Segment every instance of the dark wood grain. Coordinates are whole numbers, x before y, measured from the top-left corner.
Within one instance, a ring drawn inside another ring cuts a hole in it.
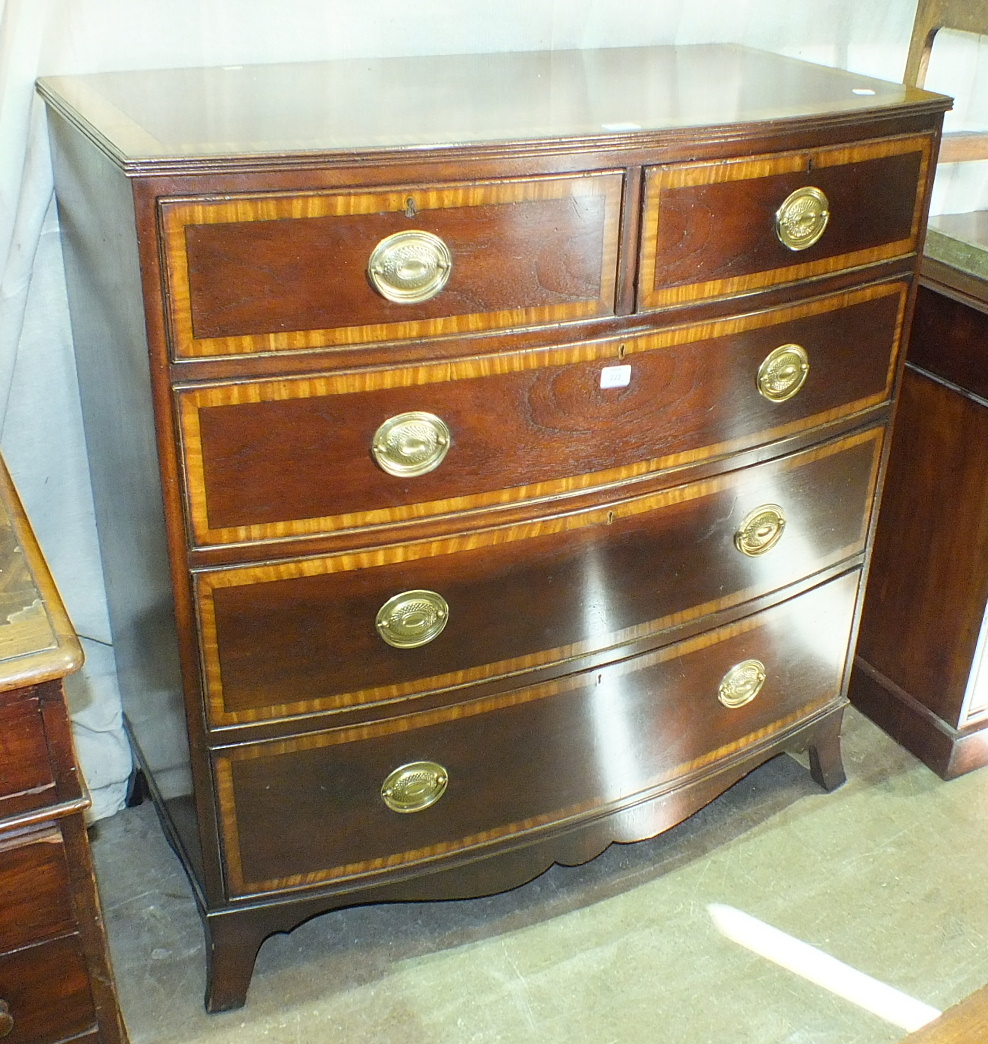
[[[76,936],[69,936],[0,956],[0,998],[6,1001],[14,1021],[13,1031],[4,1039],[11,1044],[52,1044],[94,1028],[95,1016],[87,968]]]
[[[4,1039],[25,1044],[54,1044],[68,1037],[98,1044],[126,1044],[127,1037],[116,1001],[84,819],[90,800],[84,792],[76,762],[62,678],[81,663],[81,650],[5,466],[0,459],[0,621],[0,841],[0,998],[11,1021]]]
[[[8,840],[0,836],[0,878],[3,882],[4,894],[0,912],[0,951],[16,949],[41,939],[74,930],[75,924],[74,912],[70,901],[68,868],[60,829],[48,826]]]
[[[612,469],[644,464],[654,470],[756,445],[784,430],[794,431],[889,397],[905,286],[888,293],[849,304],[843,295],[794,311],[785,309],[712,328],[712,337],[666,335],[648,334],[600,343],[594,360],[476,376],[464,365],[464,377],[347,394],[342,380],[337,394],[323,394],[317,377],[292,385],[279,380],[256,385],[248,401],[233,402],[224,388],[179,393],[185,418],[188,482],[198,543],[244,538],[246,527],[266,527],[250,537],[341,528],[366,521],[360,513],[382,510],[393,519],[399,506],[418,505],[415,515],[451,510],[457,497],[468,510],[476,494],[520,487],[518,497],[542,483],[541,495],[569,487],[574,476],[599,474],[597,484],[613,480]],[[452,433],[452,445],[443,463],[433,472],[413,478],[390,476],[375,463],[370,450],[377,427],[390,417],[409,411],[426,411],[443,419]],[[772,403],[759,393],[755,377],[764,358],[780,344],[796,342],[807,351],[811,369],[807,384],[790,401]],[[630,383],[624,388],[600,388],[605,366],[630,365]],[[498,360],[497,370],[526,365],[527,354]],[[276,525],[313,519],[305,525]]]
[[[39,807],[52,800],[55,794],[53,770],[49,759],[44,728],[37,696],[20,694],[17,699],[0,693],[0,816],[8,816],[27,809]]]
[[[436,553],[387,564],[387,552],[369,555],[383,562],[379,567],[334,572],[335,561],[305,563],[202,578],[212,585],[217,651],[206,663],[214,679],[213,712],[219,722],[295,712],[389,700],[452,683],[500,675],[619,644],[784,586],[863,550],[882,439],[857,437],[826,457],[813,450],[792,460],[764,465],[722,482],[677,490],[651,510],[643,511],[633,502],[609,513],[597,511],[568,531],[541,533],[537,525],[513,540],[476,548],[438,547]],[[419,649],[393,649],[374,630],[377,611],[393,594],[416,589],[436,590],[450,603],[449,621],[441,636]],[[779,545],[760,557],[747,557],[734,546],[735,533],[746,514],[765,503],[782,505],[788,519]]]
[[[918,290],[910,340],[909,360],[911,365],[983,399],[988,401],[988,314],[938,292],[935,288],[921,285]]]
[[[988,304],[973,308],[932,289],[921,288],[892,440],[883,506],[878,526],[850,696],[869,715],[946,779],[988,763],[988,707],[969,691],[988,602],[988,581],[983,564],[988,556],[988,403],[974,392],[984,388],[988,349]]]
[[[587,860],[612,841],[649,837],[683,819],[763,760],[783,751],[809,750],[812,776],[825,788],[840,785],[839,725],[849,636],[898,378],[898,330],[908,313],[944,98],[739,48],[703,47],[394,60],[231,71],[186,70],[47,80],[71,300],[114,637],[131,731],[170,836],[190,876],[207,931],[210,1010],[241,1005],[262,937],[338,906],[380,899],[439,899],[511,888],[556,862]],[[450,286],[412,318],[374,297],[365,280],[367,243],[415,219],[455,241]],[[455,770],[449,823],[426,814],[377,830],[379,773],[430,735],[447,742]],[[391,483],[369,462],[368,438],[388,415],[428,410],[451,421],[454,445],[436,473]],[[820,253],[774,266],[771,218],[790,179],[825,179],[838,207]],[[403,658],[366,629],[383,598],[413,584],[451,593],[449,634]],[[741,656],[756,632],[772,633],[765,655],[791,648],[761,699],[728,718],[698,702],[724,670],[715,649]],[[741,563],[731,537],[747,496],[795,501],[782,555]],[[754,372],[770,348],[799,339],[811,351],[811,379],[793,401],[772,406],[755,398]],[[550,183],[574,185],[569,207],[483,196]],[[666,219],[646,183],[680,189],[695,221]],[[601,394],[599,366],[630,363],[633,380],[612,396]],[[604,206],[576,189],[613,182]],[[352,703],[376,687],[389,702]],[[846,453],[827,455],[830,442],[849,437]]]
[[[404,209],[396,212],[187,225],[184,229],[191,303],[191,322],[196,340],[300,330],[366,326],[454,316],[583,304],[586,315],[612,313],[616,257],[616,209],[608,213],[604,195],[565,195],[557,198],[434,207],[408,215]],[[444,290],[427,302],[412,304],[390,302],[373,289],[367,275],[368,261],[379,240],[410,229],[423,230],[444,240],[452,255],[452,271]],[[413,202],[435,188],[410,185],[395,192]],[[515,325],[514,315],[494,325]],[[611,176],[619,194],[621,174]]]
[[[930,143],[919,138],[909,143],[877,143],[852,150],[831,150],[805,156],[789,154],[737,162],[734,173],[716,164],[658,167],[648,175],[643,243],[642,272],[648,282],[640,291],[639,307],[648,308],[683,303],[698,297],[716,297],[911,252],[916,248],[923,197],[921,188],[929,165]],[[784,246],[776,232],[776,213],[791,193],[808,185],[825,192],[830,217],[819,241],[797,252]],[[880,199],[881,205],[861,207],[860,201]]]
[[[858,654],[944,719],[957,725],[988,594],[988,577],[975,563],[983,561],[988,547],[988,519],[983,499],[988,462],[988,409],[978,407],[939,384],[919,374],[908,374],[903,384],[873,559],[873,575],[878,578],[866,597]]]
[[[305,884],[358,872],[378,872],[410,862],[431,861],[452,850],[492,843],[494,839],[611,809],[731,753],[749,737],[763,737],[839,698],[858,575],[851,575],[720,632],[561,682],[381,726],[225,751],[218,759],[230,776],[230,805],[223,808],[235,891]],[[382,781],[398,766],[423,759],[440,763],[449,771],[449,789],[435,806],[420,813],[400,815],[390,811],[379,798]],[[716,698],[721,678],[735,664],[754,656],[765,664],[769,674],[763,690],[746,706],[728,710]],[[325,821],[347,822],[344,832],[318,829]],[[283,810],[290,799],[294,814],[286,824]],[[814,637],[799,641],[799,627],[807,627]]]

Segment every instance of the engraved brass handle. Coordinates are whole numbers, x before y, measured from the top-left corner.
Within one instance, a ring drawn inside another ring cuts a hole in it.
[[[445,793],[448,783],[448,773],[442,765],[429,761],[419,761],[400,766],[388,775],[381,787],[381,798],[390,810],[400,813],[412,813],[425,810],[437,802]]]
[[[725,706],[731,709],[738,708],[752,701],[758,694],[767,679],[765,664],[756,659],[748,659],[732,666],[723,677],[719,686],[718,699]]]
[[[760,394],[766,399],[772,402],[783,402],[795,396],[803,386],[809,373],[809,363],[806,351],[800,345],[792,343],[779,346],[767,355],[759,368],[757,375],[757,386]]]
[[[779,239],[786,247],[794,251],[800,251],[810,247],[821,239],[830,217],[828,197],[819,189],[811,185],[797,190],[787,197],[776,213],[776,232]]]
[[[443,240],[431,233],[419,230],[407,230],[387,237],[379,242],[370,255],[367,271],[369,279],[376,290],[388,300],[399,303],[421,303],[437,295],[447,283],[452,269],[452,254]]]
[[[396,648],[406,649],[420,647],[434,640],[444,629],[449,617],[449,607],[445,599],[438,593],[426,590],[411,590],[393,596],[379,609],[376,620],[376,628],[381,638],[388,644]]]
[[[451,439],[449,428],[438,416],[424,412],[408,412],[393,417],[384,422],[376,431],[372,441],[372,454],[379,467],[389,474],[402,477],[418,476],[432,471],[442,462],[449,448]]]
[[[750,512],[741,522],[734,536],[734,542],[737,549],[748,557],[757,557],[763,555],[773,548],[782,537],[786,524],[785,516],[782,508],[774,504],[764,504]]]
[[[9,1010],[9,1006],[6,1001],[0,1000],[0,1038],[8,1036],[13,1031],[15,1024],[14,1019]]]

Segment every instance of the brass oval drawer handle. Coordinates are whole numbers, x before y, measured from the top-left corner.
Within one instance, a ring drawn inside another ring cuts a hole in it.
[[[419,761],[400,766],[388,775],[381,787],[381,797],[388,808],[397,813],[412,813],[425,810],[437,802],[445,793],[448,783],[448,773],[442,765],[429,761]]]
[[[9,1006],[6,1001],[0,1000],[0,1038],[8,1036],[13,1030],[15,1026],[15,1021],[9,1010]]]
[[[828,198],[819,188],[808,186],[796,190],[787,197],[776,213],[776,233],[783,245],[794,251],[800,251],[810,247],[820,240],[827,226],[830,214]]]
[[[763,555],[776,546],[783,534],[786,524],[786,520],[782,507],[774,504],[764,504],[750,512],[741,522],[734,536],[734,542],[737,549],[746,556],[757,557]]]
[[[434,640],[444,629],[449,617],[449,606],[445,599],[436,592],[425,590],[410,590],[394,596],[381,606],[376,619],[376,628],[381,638],[388,644],[396,648],[406,649],[420,647]]]
[[[752,701],[761,690],[767,677],[765,665],[757,659],[748,659],[732,666],[723,677],[719,685],[718,698],[723,705],[731,709],[739,708]]]
[[[807,353],[800,345],[792,343],[779,346],[767,355],[760,366],[757,375],[757,385],[759,393],[766,399],[772,402],[783,402],[795,396],[803,386],[809,374],[809,362]]]
[[[430,413],[416,411],[397,415],[385,421],[375,432],[372,442],[372,453],[377,464],[387,473],[401,477],[412,477],[428,473],[438,467],[445,457],[451,443],[451,435],[448,427],[440,418]]]
[[[448,281],[452,268],[452,255],[444,241],[434,234],[419,230],[407,230],[386,237],[376,245],[370,256],[367,270],[369,279],[376,290],[388,300],[398,303],[420,303],[431,299],[441,291]]]

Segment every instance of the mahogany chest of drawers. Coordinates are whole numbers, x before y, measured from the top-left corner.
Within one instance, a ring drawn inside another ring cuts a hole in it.
[[[757,52],[718,46],[468,56],[46,79],[40,86],[49,106],[73,321],[114,637],[129,724],[150,788],[195,888],[208,938],[210,1009],[242,1005],[260,941],[321,912],[358,902],[479,896],[671,827],[774,754],[808,750],[814,777],[827,789],[843,781],[838,733],[859,606],[942,114],[946,98]]]
[[[82,653],[2,460],[0,460],[0,907],[0,1039],[7,1044],[57,1044],[70,1039],[81,1044],[126,1044],[126,1035],[116,1002],[84,818],[89,801],[81,782],[74,755],[62,679],[82,663]]]

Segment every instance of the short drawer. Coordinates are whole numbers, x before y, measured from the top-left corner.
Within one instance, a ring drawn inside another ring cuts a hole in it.
[[[879,427],[757,467],[589,509],[446,538],[267,564],[201,571],[195,577],[210,722],[219,726],[391,701],[431,691],[496,678],[625,645],[780,588],[859,554],[864,547],[884,432]]]
[[[19,695],[12,698],[0,694],[0,816],[7,816],[43,806],[53,798],[55,783],[48,751],[46,733],[37,696]]]
[[[13,1029],[4,1039],[5,1044],[51,1044],[81,1034],[94,1026],[96,1021],[87,968],[77,936],[74,935],[0,955],[0,999],[6,1002],[9,1014],[13,1019]]]
[[[525,352],[380,371],[190,387],[177,391],[191,542],[199,546],[280,538],[392,524],[433,515],[556,496],[771,441],[880,403],[890,395],[908,286],[893,281],[752,314],[610,340],[591,341],[540,352]]]
[[[526,839],[562,823],[571,824],[656,792],[799,724],[839,699],[858,583],[858,571],[717,631],[600,669],[438,710],[356,728],[230,748],[214,754],[230,894],[304,887],[403,868],[478,849],[524,832]]]
[[[872,141],[846,147],[752,157],[724,162],[679,164],[653,167],[647,172],[639,282],[639,307],[653,309],[758,290],[911,254],[916,250],[932,141],[926,136]]]
[[[74,929],[75,923],[70,896],[68,870],[61,831],[50,827],[7,841],[0,835],[0,892],[4,898],[0,906],[0,950],[13,950]]]
[[[163,242],[172,351],[176,357],[202,357],[376,342],[589,318],[613,313],[624,174],[620,170],[475,183],[408,185],[377,190],[243,195],[209,199],[165,199],[158,206]]]

